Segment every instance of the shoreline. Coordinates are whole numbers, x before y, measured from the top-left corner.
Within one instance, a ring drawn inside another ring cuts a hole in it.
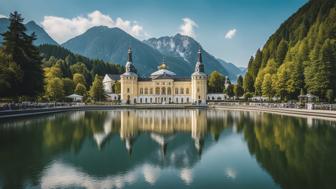
[[[200,105],[200,106],[188,104],[152,104],[150,105],[94,105],[76,106],[58,107],[46,108],[34,109],[16,110],[12,110],[0,111],[0,120],[3,119],[17,118],[22,117],[35,116],[47,114],[75,111],[82,111],[103,110],[126,109],[207,109],[222,110],[245,111],[252,111],[257,112],[278,114],[290,116],[305,116],[317,118],[327,118],[336,119],[336,111],[322,110],[309,110],[305,109],[283,108],[270,108],[255,106],[239,105],[241,106],[233,105]]]

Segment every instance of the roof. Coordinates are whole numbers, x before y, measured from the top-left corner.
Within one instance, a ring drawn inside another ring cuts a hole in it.
[[[157,71],[156,71],[151,74],[151,77],[162,75],[176,76],[174,75],[177,75],[173,72],[166,69],[161,69]]]
[[[120,74],[107,74],[109,78],[115,81],[118,80],[120,80]]]
[[[68,96],[66,97],[68,98],[82,98],[83,96],[76,94],[72,94]]]

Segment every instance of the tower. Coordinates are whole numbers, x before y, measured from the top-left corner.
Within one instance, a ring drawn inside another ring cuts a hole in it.
[[[204,104],[206,103],[207,93],[207,76],[204,72],[204,65],[202,61],[202,56],[201,47],[198,51],[198,59],[195,68],[195,72],[191,75],[192,94],[191,98],[193,103],[200,104]]]
[[[125,73],[124,73],[120,76],[121,88],[121,102],[124,104],[134,104],[136,103],[137,89],[137,85],[138,77],[136,72],[137,72],[132,62],[132,51],[130,47],[128,50],[128,59],[125,68]]]

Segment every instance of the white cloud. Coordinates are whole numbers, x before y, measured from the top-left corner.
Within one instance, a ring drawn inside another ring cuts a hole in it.
[[[111,28],[116,27],[120,28],[135,37],[139,37],[141,38],[148,37],[148,34],[144,31],[143,27],[134,21],[125,20],[119,17],[114,20],[108,15],[106,15],[97,10],[96,10],[84,16],[78,16],[70,19],[68,18],[53,16],[45,16],[41,23],[43,27],[51,37],[55,39],[57,42],[62,43],[71,38],[81,34],[90,28],[96,26],[106,26]]]
[[[230,30],[225,34],[225,38],[228,39],[232,39],[235,35],[237,31],[236,29],[232,29]]]
[[[198,26],[196,22],[189,18],[183,18],[182,20],[183,22],[181,26],[180,27],[180,31],[179,33],[183,35],[186,35],[192,37],[196,37],[195,31],[194,31]]]
[[[0,14],[0,18],[7,18],[7,16]]]

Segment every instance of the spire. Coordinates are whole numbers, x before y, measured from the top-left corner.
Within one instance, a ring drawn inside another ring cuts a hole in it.
[[[128,50],[128,58],[127,62],[125,66],[126,72],[128,72],[137,73],[137,72],[133,64],[132,63],[132,51],[130,47]]]
[[[201,48],[199,48],[198,53],[198,59],[195,67],[195,71],[196,73],[200,73],[200,72],[204,73],[204,66],[202,62],[202,55]]]
[[[132,62],[132,50],[130,46],[128,49],[128,62]]]
[[[198,61],[196,61],[202,63],[202,54],[201,49],[199,46],[198,55]]]

